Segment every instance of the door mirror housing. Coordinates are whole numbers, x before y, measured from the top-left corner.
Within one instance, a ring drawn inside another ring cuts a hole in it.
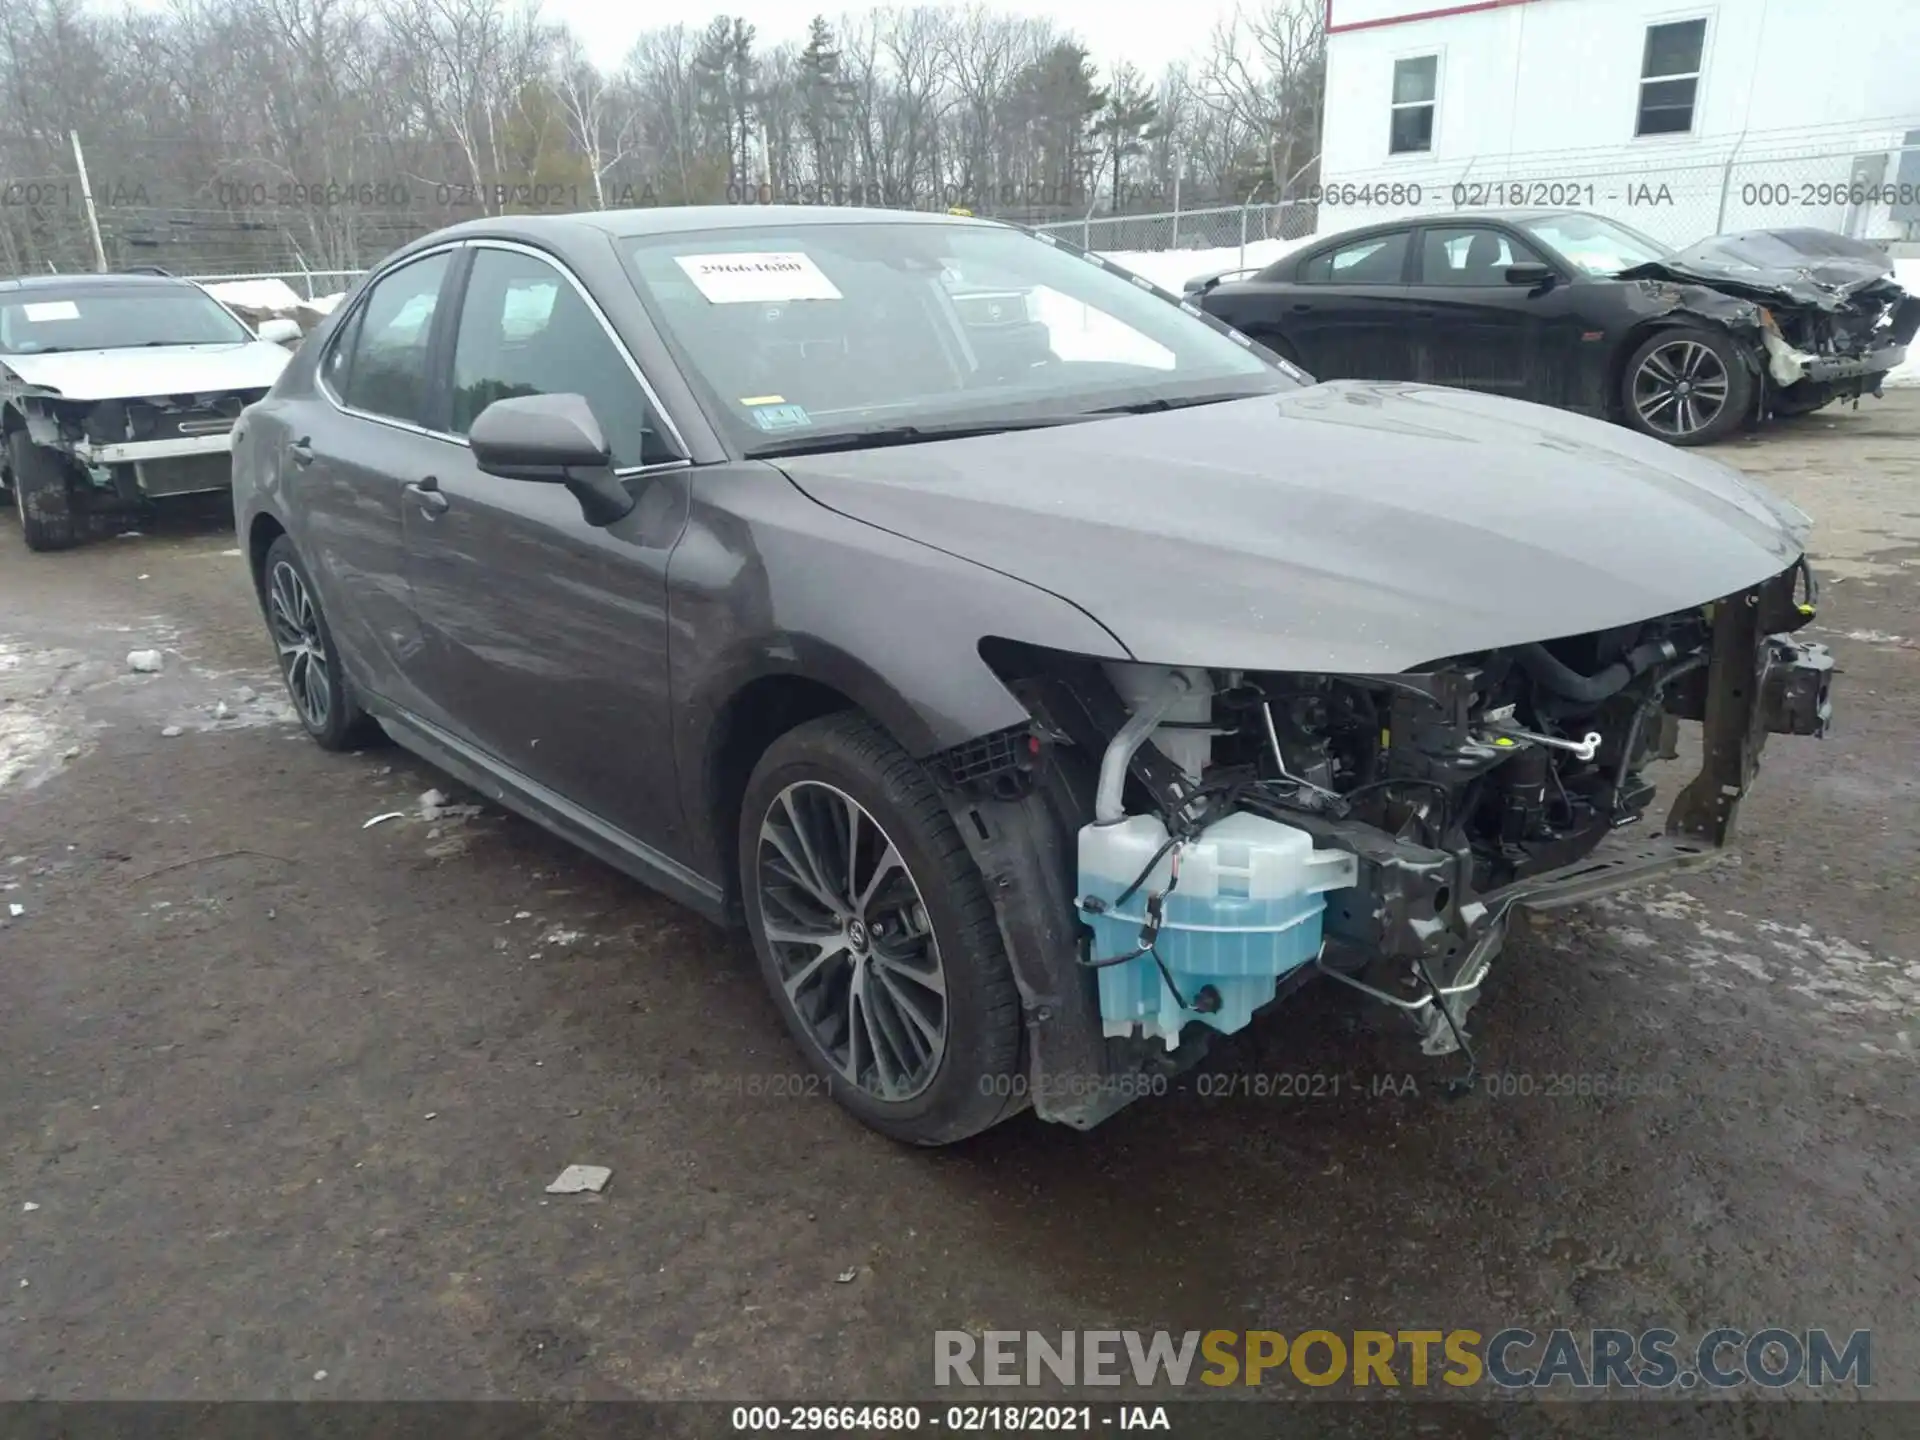
[[[1540,262],[1517,262],[1506,268],[1505,275],[1506,284],[1531,288],[1549,286],[1557,278],[1551,266]]]
[[[304,335],[298,322],[288,317],[272,317],[261,322],[254,332],[259,340],[284,345],[299,341]]]
[[[634,498],[612,473],[610,447],[585,398],[576,393],[511,397],[490,403],[473,422],[466,437],[481,472],[504,479],[565,485],[578,501],[589,524],[608,526],[634,509]]]

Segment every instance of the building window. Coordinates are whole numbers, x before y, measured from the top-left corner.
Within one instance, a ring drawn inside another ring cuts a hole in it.
[[[1707,20],[1699,19],[1647,27],[1636,133],[1640,136],[1679,134],[1691,132],[1702,61]]]
[[[1436,102],[1438,56],[1428,56],[1397,60],[1394,67],[1390,133],[1390,154],[1430,152],[1432,148]]]

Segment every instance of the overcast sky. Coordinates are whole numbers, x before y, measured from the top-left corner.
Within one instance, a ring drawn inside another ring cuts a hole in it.
[[[1006,0],[993,6],[1003,12],[1050,16],[1061,29],[1075,32],[1105,75],[1116,60],[1129,59],[1154,83],[1170,60],[1185,58],[1205,43],[1217,18],[1232,14],[1232,0],[1203,0],[1177,5],[1164,0]],[[840,15],[875,8],[838,0],[715,0],[666,8],[623,6],[607,0],[543,0],[542,10],[549,18],[566,20],[585,40],[602,66],[615,66],[641,31],[681,20],[698,28],[718,13],[741,16],[757,28],[759,45],[768,49],[788,40],[803,44],[810,19],[819,12],[836,22]]]

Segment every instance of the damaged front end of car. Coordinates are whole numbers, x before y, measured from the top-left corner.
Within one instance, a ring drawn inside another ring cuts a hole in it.
[[[93,509],[137,508],[147,500],[226,490],[231,484],[230,434],[243,409],[266,395],[266,386],[243,389],[102,399],[69,398],[47,389],[22,388],[12,403],[33,444],[64,458],[75,498]]]
[[[1909,346],[1920,331],[1920,296],[1911,296],[1894,280],[1892,261],[1874,245],[1818,230],[1777,230],[1717,236],[1667,258],[1622,272],[1618,279],[1641,282],[1652,309],[1706,320],[1722,326],[1742,341],[1758,378],[1755,407],[1757,416],[1805,414],[1834,401],[1879,395],[1886,375],[1904,363]]]
[[[1034,719],[934,758],[967,842],[987,880],[1027,1016],[1030,1098],[1040,1117],[1086,1129],[1200,1059],[1212,1035],[1243,1029],[1255,1012],[1314,978],[1330,978],[1402,1013],[1425,1054],[1473,1057],[1466,1018],[1517,912],[1562,906],[1720,859],[1769,734],[1823,735],[1829,727],[1831,660],[1824,648],[1791,638],[1813,616],[1813,578],[1803,559],[1765,581],[1702,606],[1601,632],[1462,655],[1396,674],[1292,674],[1103,662],[989,640],[981,649]],[[1656,796],[1645,767],[1676,756],[1678,726],[1700,724],[1701,771],[1672,801],[1661,833],[1643,831]]]

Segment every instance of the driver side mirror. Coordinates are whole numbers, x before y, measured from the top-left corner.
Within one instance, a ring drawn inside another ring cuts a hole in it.
[[[473,422],[467,438],[480,471],[504,479],[565,485],[580,503],[588,524],[605,527],[632,511],[636,500],[612,473],[610,447],[586,399],[576,393],[511,397],[490,403]]]
[[[284,345],[299,341],[304,335],[298,322],[288,317],[272,317],[261,322],[255,332],[257,338],[262,341]]]
[[[1510,265],[1505,272],[1505,281],[1510,285],[1532,288],[1549,286],[1556,277],[1554,270],[1548,264],[1537,262],[1521,262]]]

